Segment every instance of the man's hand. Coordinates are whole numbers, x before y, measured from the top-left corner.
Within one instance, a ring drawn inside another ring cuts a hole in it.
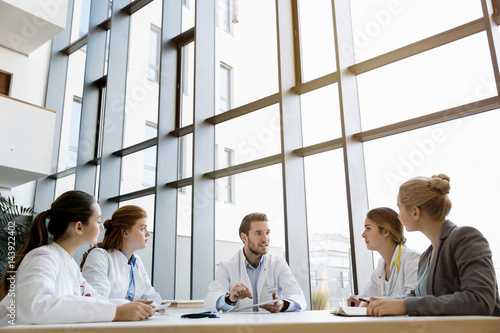
[[[394,299],[380,299],[372,298],[369,303],[367,309],[367,315],[372,316],[376,316],[381,317],[387,315],[407,315],[406,305],[404,300]]]
[[[253,299],[253,296],[248,287],[246,287],[243,283],[239,283],[234,286],[229,295],[229,300],[234,303],[238,300],[242,299],[247,298]]]
[[[284,301],[282,299],[281,301],[271,304],[269,304],[261,306],[261,308],[265,309],[270,312],[275,313],[280,312],[282,309],[284,305]],[[274,299],[278,299],[277,293],[275,292],[273,292],[272,297]]]
[[[121,305],[117,306],[115,316],[113,321],[139,321],[151,317],[154,313],[154,309],[152,305],[153,301],[149,300],[137,300]]]

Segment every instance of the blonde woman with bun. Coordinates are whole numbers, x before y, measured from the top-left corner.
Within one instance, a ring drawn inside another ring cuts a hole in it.
[[[417,279],[417,271],[420,254],[416,251],[405,246],[404,228],[401,222],[398,218],[398,214],[393,209],[385,207],[381,207],[370,210],[367,214],[365,222],[365,229],[361,236],[364,238],[368,250],[377,251],[381,256],[377,266],[371,276],[370,280],[357,297],[351,297],[347,300],[347,304],[353,306],[359,306],[361,302],[360,299],[370,299],[370,297],[402,297],[408,295],[415,287]]]
[[[476,228],[465,226],[458,226],[446,218],[450,211],[452,205],[448,195],[450,188],[450,178],[444,174],[428,177],[419,177],[411,179],[400,186],[397,202],[400,212],[399,217],[408,231],[420,231],[431,241],[431,245],[420,257],[416,289],[413,295],[400,300],[379,299],[371,301],[366,312],[373,316],[396,315],[421,315],[425,316],[444,315],[479,315],[500,316],[500,300],[491,251],[485,238]]]
[[[123,303],[136,300],[144,300],[153,301],[152,305],[156,307],[161,304],[161,297],[152,286],[149,277],[139,256],[133,252],[137,250],[146,248],[150,234],[147,228],[147,212],[139,206],[127,205],[118,209],[113,213],[112,217],[104,222],[105,234],[103,241],[92,248],[84,254],[81,265],[83,277],[105,298],[114,299],[122,299]]]

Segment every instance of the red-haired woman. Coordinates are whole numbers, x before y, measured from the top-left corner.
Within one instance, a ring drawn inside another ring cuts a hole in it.
[[[127,205],[118,209],[113,213],[112,218],[105,221],[104,226],[106,230],[103,241],[84,255],[81,265],[83,277],[104,297],[111,299],[122,299],[124,303],[139,299],[154,301],[153,306],[161,305],[161,297],[152,286],[149,277],[139,256],[133,253],[137,250],[146,248],[150,234],[147,228],[147,214],[145,210],[135,205]]]

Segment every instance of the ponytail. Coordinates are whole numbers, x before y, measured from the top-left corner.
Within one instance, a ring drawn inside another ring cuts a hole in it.
[[[49,214],[49,211],[44,211],[36,216],[31,225],[28,236],[26,241],[16,254],[14,261],[14,267],[8,267],[6,272],[4,273],[0,290],[0,300],[4,298],[8,291],[9,282],[7,284],[7,271],[16,271],[19,265],[27,253],[36,248],[48,244],[49,235],[48,234],[46,224],[46,220]]]
[[[14,267],[8,267],[2,279],[0,290],[0,301],[7,295],[10,283],[7,280],[7,271],[16,271],[24,258],[31,250],[49,244],[49,232],[54,240],[63,238],[69,225],[80,220],[85,226],[93,212],[92,204],[96,202],[94,197],[82,191],[68,191],[63,194],[54,201],[49,210],[39,213],[32,222],[27,239],[23,246],[19,249],[15,256],[14,263]],[[45,223],[49,220],[48,224]]]

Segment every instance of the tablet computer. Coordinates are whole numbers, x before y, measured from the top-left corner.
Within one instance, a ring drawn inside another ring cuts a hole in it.
[[[261,306],[269,304],[273,304],[277,302],[281,301],[287,298],[288,297],[282,297],[280,298],[271,300],[263,302],[262,302],[248,306],[243,307],[239,308],[235,308],[231,311],[239,311]]]

